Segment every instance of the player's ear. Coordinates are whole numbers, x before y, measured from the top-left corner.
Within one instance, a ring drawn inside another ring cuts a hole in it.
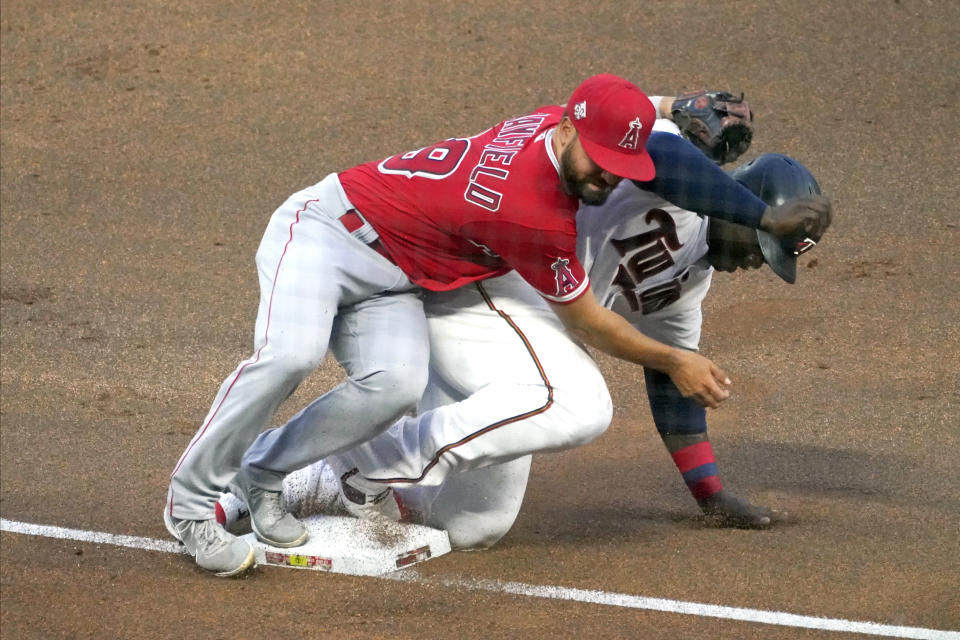
[[[565,148],[576,135],[576,130],[572,122],[568,116],[564,115],[560,122],[558,124],[554,135],[558,137],[561,148]]]

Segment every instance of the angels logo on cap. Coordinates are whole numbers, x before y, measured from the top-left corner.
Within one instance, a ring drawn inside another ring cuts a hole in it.
[[[602,169],[620,177],[648,182],[656,175],[653,161],[645,149],[646,143],[656,118],[656,110],[645,94],[633,83],[612,74],[600,74],[587,79],[576,88],[567,104],[567,112],[572,115],[572,120],[585,152]]]
[[[640,133],[642,130],[642,122],[639,117],[630,123],[630,128],[618,146],[636,151],[638,145]]]

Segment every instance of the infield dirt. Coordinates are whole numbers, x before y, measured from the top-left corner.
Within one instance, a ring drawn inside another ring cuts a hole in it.
[[[791,524],[763,532],[705,528],[651,423],[640,369],[599,357],[617,408],[610,432],[586,448],[537,458],[521,518],[500,545],[484,553],[453,553],[423,565],[423,575],[514,581],[940,629],[960,629],[958,445],[960,318],[957,146],[960,4],[946,0],[664,2],[213,2],[61,2],[6,0],[0,8],[0,216],[1,377],[0,502],[4,519],[168,539],[160,517],[169,472],[205,414],[220,382],[249,353],[257,298],[254,254],[268,217],[288,195],[333,171],[485,127],[543,104],[562,102],[584,76],[607,71],[633,79],[651,95],[704,87],[744,92],[756,111],[756,137],[744,161],[764,152],[787,152],[811,168],[835,203],[836,223],[818,248],[802,258],[798,285],[787,286],[769,271],[717,277],[705,308],[704,352],[731,372],[735,396],[708,419],[726,486],[793,514]],[[213,580],[183,557],[2,533],[0,540],[3,638],[610,638],[828,638],[839,634],[308,572],[261,569],[245,581]],[[328,362],[280,411],[285,418],[342,375]]]

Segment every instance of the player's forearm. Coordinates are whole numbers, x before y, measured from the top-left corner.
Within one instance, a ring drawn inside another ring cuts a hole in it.
[[[615,357],[666,373],[673,381],[684,397],[690,397],[706,407],[716,407],[729,396],[728,386],[730,381],[725,372],[707,359],[697,354],[668,346],[647,337],[614,312],[599,305],[589,289],[585,294],[572,303],[564,304],[551,303],[551,307],[571,333],[588,345],[603,351]]]
[[[649,338],[638,331],[617,314],[610,312],[613,317],[610,325],[585,327],[576,332],[579,338],[585,343],[614,357],[653,369],[665,372],[672,372],[678,364],[678,350]]]
[[[590,309],[588,313],[570,313],[570,308],[556,304],[555,309],[569,331],[584,343],[617,358],[658,370],[668,372],[676,366],[678,350],[650,338],[641,333],[621,316],[598,305]]]
[[[679,136],[654,131],[648,140],[647,149],[656,167],[656,177],[650,182],[635,182],[640,188],[653,192],[679,207],[707,216],[758,229],[767,205],[749,190],[728,175],[694,146]]]

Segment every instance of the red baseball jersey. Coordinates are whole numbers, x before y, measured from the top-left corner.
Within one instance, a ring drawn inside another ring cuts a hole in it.
[[[501,275],[514,268],[549,301],[572,302],[586,291],[589,279],[576,255],[576,214],[580,201],[564,192],[559,177],[559,164],[551,143],[553,129],[562,117],[563,107],[550,106],[503,122],[473,137],[449,139],[431,146],[357,166],[338,175],[349,200],[379,233],[381,241],[397,264],[412,281],[429,290],[449,290],[474,281]]]

